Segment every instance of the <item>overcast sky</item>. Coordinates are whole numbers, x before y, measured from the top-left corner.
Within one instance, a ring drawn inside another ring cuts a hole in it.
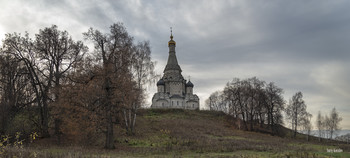
[[[112,0],[108,1],[96,0],[14,0],[8,1],[0,0],[0,38],[4,39],[5,33],[17,32],[22,34],[27,30],[32,36],[40,29],[56,24],[60,30],[67,30],[75,40],[83,40],[82,33],[87,31],[91,27],[107,32],[111,24],[122,21],[130,34],[138,41],[149,40],[152,47],[152,57],[157,62],[156,71],[161,75],[166,64],[168,53],[167,43],[170,35],[170,27],[173,27],[173,35],[177,45],[176,50],[178,61],[183,71],[183,75],[186,79],[191,75],[191,80],[194,84],[194,92],[200,97],[202,109],[204,107],[204,102],[212,92],[223,89],[226,83],[236,77],[243,79],[255,76],[267,82],[274,82],[278,86],[284,89],[284,97],[286,101],[299,91],[303,92],[308,111],[312,113],[315,119],[318,110],[327,115],[334,106],[343,118],[341,125],[343,129],[350,129],[350,1],[346,0],[331,1],[327,0],[295,0],[291,1],[275,0],[241,0],[234,1],[200,0],[174,0],[170,1],[162,0],[149,0],[145,1],[133,0]],[[156,90],[155,85],[149,89],[149,98]]]

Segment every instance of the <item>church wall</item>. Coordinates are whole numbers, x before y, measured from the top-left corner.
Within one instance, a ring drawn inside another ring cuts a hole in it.
[[[162,92],[163,94],[164,90],[164,86],[160,85],[158,87],[158,92]]]
[[[181,82],[171,82],[169,83],[170,93],[171,95],[174,94],[182,95],[183,90],[182,87],[183,87]]]
[[[185,106],[184,101],[182,98],[172,98],[170,102],[170,107],[173,108],[184,108],[184,104]]]
[[[183,80],[182,88],[184,91],[182,92],[186,93],[186,80]]]
[[[199,103],[194,101],[188,101],[186,104],[186,109],[197,109],[198,108],[199,110]]]
[[[189,94],[193,94],[193,88],[191,87],[187,87],[186,89],[186,93]]]
[[[157,101],[157,103],[158,107],[163,108],[168,107],[169,106],[169,102],[165,100],[161,100]]]
[[[169,101],[162,99],[158,100],[153,100],[152,104],[152,108],[165,108],[169,107]]]

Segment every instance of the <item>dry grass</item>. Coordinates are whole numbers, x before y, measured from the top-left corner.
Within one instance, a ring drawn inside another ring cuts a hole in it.
[[[336,155],[327,153],[326,149],[330,148],[335,149],[339,148],[345,151],[338,157],[350,157],[349,150],[349,145],[343,144],[336,142],[319,142],[313,138],[311,142],[307,142],[303,135],[298,135],[298,139],[293,139],[288,137],[288,130],[284,129],[286,137],[273,136],[268,134],[238,130],[233,124],[232,118],[220,112],[167,109],[149,109],[145,110],[140,110],[136,127],[137,131],[135,136],[124,135],[125,131],[120,127],[115,127],[116,137],[115,141],[116,146],[116,150],[106,150],[102,149],[103,143],[102,138],[93,146],[84,147],[75,145],[73,146],[61,146],[43,145],[50,144],[48,140],[42,140],[24,149],[9,149],[7,154],[11,157],[13,156],[22,157],[17,153],[21,153],[25,157],[35,157],[34,153],[39,157],[198,157],[202,156],[211,157],[326,157]]]

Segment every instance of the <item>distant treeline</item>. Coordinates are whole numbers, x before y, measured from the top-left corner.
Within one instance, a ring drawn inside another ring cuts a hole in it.
[[[269,130],[273,133],[277,133],[277,125],[284,125],[283,112],[285,112],[286,119],[291,123],[295,138],[298,130],[305,130],[309,136],[313,127],[311,121],[312,115],[306,110],[307,106],[303,98],[302,92],[296,92],[287,104],[283,97],[283,89],[277,86],[273,82],[267,83],[255,77],[246,79],[242,79],[234,78],[232,81],[228,82],[222,91],[217,91],[211,94],[209,98],[205,101],[206,105],[212,110],[221,111],[233,116],[235,118],[239,118],[243,123],[243,128],[246,130],[255,130],[255,128],[264,128]],[[333,133],[339,129],[339,123],[342,119],[339,115],[335,108],[333,108],[329,116],[322,117],[320,111],[317,118],[316,127],[319,131],[319,136],[326,134],[332,139]]]
[[[106,33],[91,28],[83,34],[86,41],[93,44],[94,48],[90,49],[81,41],[76,41],[72,39],[68,32],[59,30],[55,25],[40,30],[32,40],[27,32],[24,36],[17,33],[7,34],[3,40],[0,52],[0,135],[11,134],[18,132],[28,135],[32,132],[38,132],[40,137],[56,137],[59,144],[63,136],[81,142],[90,143],[94,141],[94,137],[100,133],[105,134],[105,148],[114,148],[114,134],[113,129],[116,123],[125,128],[126,134],[135,134],[136,110],[144,104],[144,85],[150,81],[154,75],[154,64],[151,58],[151,53],[149,41],[134,43],[133,37],[129,35],[122,23],[117,23],[110,26],[110,32]]]

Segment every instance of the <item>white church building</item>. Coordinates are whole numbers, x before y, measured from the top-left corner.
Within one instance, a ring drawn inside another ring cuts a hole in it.
[[[169,39],[171,39],[168,43],[169,50],[169,54],[167,64],[163,72],[163,76],[157,83],[157,93],[155,93],[152,99],[152,103],[151,108],[171,108],[192,109],[199,109],[199,99],[197,95],[193,94],[193,88],[194,86],[192,82],[190,81],[187,82],[182,75],[182,71],[178,63],[175,50],[176,43],[173,39],[172,33]]]

